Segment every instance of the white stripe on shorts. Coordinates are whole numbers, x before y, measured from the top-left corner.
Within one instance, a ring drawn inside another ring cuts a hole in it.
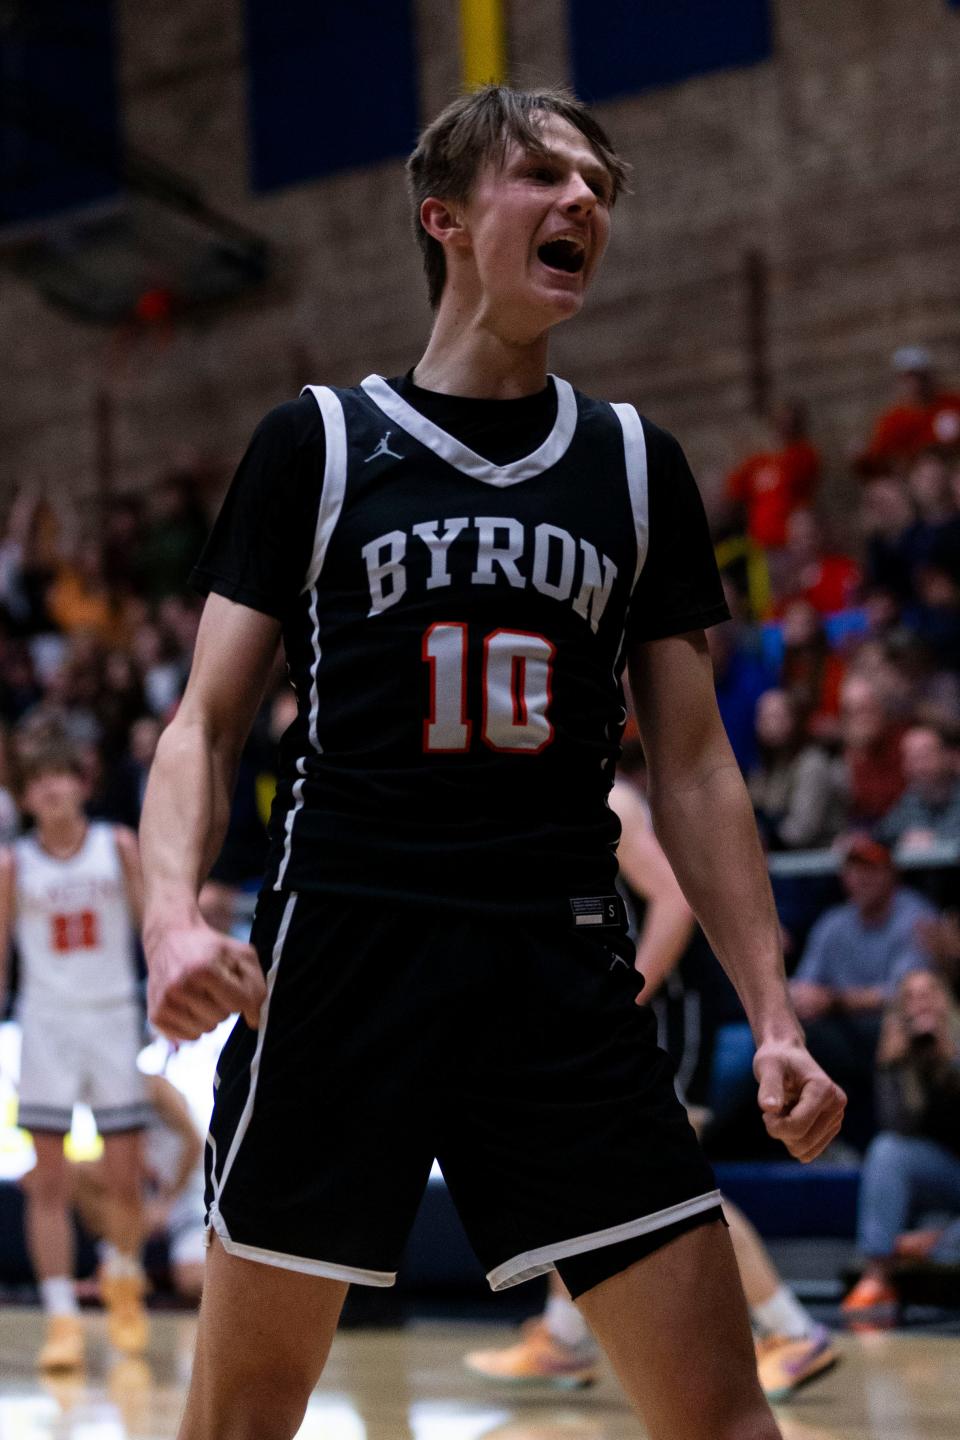
[[[715,1190],[622,1224],[535,1249],[513,1257],[487,1274],[487,1280],[492,1290],[497,1291],[517,1285],[553,1269],[556,1261],[592,1251],[652,1232],[713,1208],[721,1203],[721,1193]]]
[[[211,1224],[225,1250],[232,1255],[285,1270],[348,1282],[377,1287],[390,1287],[396,1283],[396,1272],[382,1272],[345,1266],[338,1263],[291,1255],[236,1242],[231,1239],[220,1213],[211,1211]]]

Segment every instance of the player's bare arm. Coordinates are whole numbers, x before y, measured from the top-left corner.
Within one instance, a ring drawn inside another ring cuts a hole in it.
[[[693,913],[651,828],[643,801],[631,783],[618,779],[610,795],[610,805],[621,821],[622,833],[617,852],[619,871],[629,887],[646,901],[647,907],[637,945],[635,965],[646,981],[636,1003],[648,1003],[676,966],[690,940],[694,924]]]
[[[6,1006],[10,942],[14,915],[16,874],[13,854],[7,847],[0,850],[0,1016]]]
[[[638,645],[630,657],[630,679],[649,772],[649,793],[655,830],[683,890],[745,1008],[757,1046],[754,1068],[766,1127],[796,1157],[806,1162],[818,1156],[839,1132],[846,1097],[811,1058],[789,996],[783,964],[778,921],[750,801],[717,711],[711,662],[703,632],[696,632]]]
[[[148,1005],[151,1020],[162,1033],[175,1040],[194,1039],[237,1010],[255,1028],[266,989],[254,948],[214,931],[201,917],[196,895],[223,843],[239,756],[261,700],[279,640],[279,621],[214,594],[206,601],[187,689],[175,718],[162,734],[148,784],[140,830],[145,889],[144,944],[149,970]]]

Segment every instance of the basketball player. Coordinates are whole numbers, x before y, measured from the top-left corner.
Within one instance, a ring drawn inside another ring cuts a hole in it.
[[[195,1037],[235,1008],[243,1014],[223,1052],[207,1157],[210,1240],[196,1360],[180,1437],[292,1437],[324,1363],[348,1283],[389,1285],[435,1155],[494,1289],[558,1267],[656,1440],[771,1440],[779,1434],[757,1380],[747,1315],[714,1181],[675,1094],[649,1008],[635,1005],[636,977],[615,888],[617,822],[606,803],[624,718],[620,678],[629,663],[658,836],[686,895],[738,989],[756,1033],[759,1097],[769,1130],[802,1160],[815,1157],[839,1130],[844,1097],[809,1057],[785,987],[775,911],[746,793],[718,716],[703,628],[727,615],[697,490],[677,441],[631,409],[589,399],[546,371],[549,330],[578,313],[605,248],[624,167],[587,109],[562,95],[489,88],[455,102],[426,130],[408,167],[435,322],[426,351],[410,375],[345,389],[311,388],[260,424],[226,501],[196,578],[208,592],[189,686],[155,760],[143,820],[152,1019],[170,1037]],[[194,898],[222,840],[233,773],[282,632],[300,711],[282,743],[271,860],[248,948],[205,927]]]
[[[108,1308],[108,1333],[113,1344],[127,1353],[142,1352],[148,1339],[139,1253],[142,1239],[141,1129],[149,1118],[143,1079],[136,1066],[143,1017],[136,995],[134,927],[142,905],[142,881],[135,835],[128,830],[85,819],[86,784],[79,757],[66,742],[46,741],[22,759],[22,806],[35,820],[35,830],[0,853],[0,954],[4,973],[11,935],[15,938],[21,963],[20,1023],[23,1035],[18,1124],[32,1132],[37,1162],[24,1183],[27,1242],[47,1318],[47,1334],[37,1362],[43,1370],[75,1369],[83,1363],[84,1341],[75,1295],[70,1173],[63,1145],[77,1101],[89,1103],[104,1144],[103,1167],[110,1252],[101,1275],[101,1289]]]

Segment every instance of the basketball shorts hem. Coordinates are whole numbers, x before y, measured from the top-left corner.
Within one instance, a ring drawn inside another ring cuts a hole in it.
[[[717,1208],[721,1203],[720,1190],[713,1190],[636,1219],[598,1231],[549,1244],[513,1257],[490,1271],[485,1278],[494,1292],[513,1287],[552,1270],[556,1261],[622,1242],[669,1226],[696,1215]]]
[[[384,1272],[343,1265],[339,1263],[292,1255],[234,1241],[230,1236],[220,1211],[211,1210],[207,1233],[214,1232],[227,1253],[233,1256],[285,1270],[356,1284],[385,1288],[395,1285],[397,1272]]]
[[[109,1107],[94,1107],[92,1112],[99,1132],[104,1135],[147,1128],[153,1119],[152,1107],[146,1102],[136,1102],[128,1105]]]
[[[56,1133],[65,1135],[70,1132],[72,1125],[73,1106],[57,1107],[25,1103],[21,1101],[18,1108],[17,1125],[21,1129],[43,1133]]]

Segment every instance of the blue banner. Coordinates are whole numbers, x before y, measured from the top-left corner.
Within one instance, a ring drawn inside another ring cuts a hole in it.
[[[715,70],[755,64],[770,58],[774,48],[770,0],[569,0],[571,43],[575,91],[584,101],[595,102],[671,84]]]
[[[257,190],[269,190],[407,153],[415,141],[418,121],[416,65],[412,0],[283,0],[246,0],[246,19],[252,183]]]
[[[39,220],[105,199],[118,192],[119,129],[113,6],[108,0],[33,0],[30,4],[14,5],[0,24],[0,226]]]

